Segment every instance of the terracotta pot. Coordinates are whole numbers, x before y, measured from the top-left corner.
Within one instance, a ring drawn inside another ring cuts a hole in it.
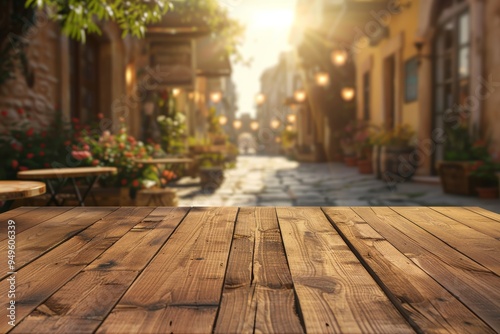
[[[356,167],[357,165],[357,160],[356,156],[344,156],[344,163],[348,166],[352,167]]]
[[[372,160],[370,159],[367,159],[363,160],[358,160],[357,164],[358,166],[358,170],[360,174],[372,174],[373,172]]]
[[[498,198],[498,191],[499,191],[497,187],[476,187],[476,190],[480,198],[487,199],[491,199]]]

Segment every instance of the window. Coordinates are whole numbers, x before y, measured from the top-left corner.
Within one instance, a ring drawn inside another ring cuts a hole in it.
[[[405,64],[405,102],[412,102],[417,100],[418,96],[418,61],[417,57],[410,58]]]
[[[470,94],[470,16],[467,2],[462,0],[448,0],[443,2],[438,13],[437,22],[437,32],[434,44],[434,97],[433,120],[435,129],[445,129],[452,124],[445,122],[446,119],[445,114],[450,111],[459,110],[458,106],[465,104],[466,99]],[[445,149],[443,145],[438,145],[434,157],[434,161],[443,159]]]

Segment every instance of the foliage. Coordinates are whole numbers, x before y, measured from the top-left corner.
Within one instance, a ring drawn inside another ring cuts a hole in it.
[[[64,167],[68,165],[79,165],[79,163],[73,159],[70,153],[72,145],[78,144],[79,130],[79,124],[74,121],[73,125],[63,121],[60,110],[56,112],[53,122],[46,128],[42,130],[36,130],[33,122],[23,109],[17,109],[16,111],[10,110],[11,111],[4,110],[0,112],[3,124],[5,124],[7,130],[0,137],[0,152],[2,152],[2,158],[0,161],[0,179],[16,179],[17,172],[30,169],[50,168]]]
[[[415,137],[415,133],[411,126],[406,124],[396,126],[393,130],[382,130],[377,132],[373,137],[372,143],[384,146],[391,146],[402,147],[411,146],[412,142]]]
[[[135,159],[147,160],[163,153],[159,145],[146,145],[129,135],[123,119],[120,119],[120,131],[116,134],[112,134],[106,130],[101,133],[98,131],[83,131],[79,146],[74,148],[72,154],[81,159],[84,164],[95,166],[105,166],[116,167],[118,171],[116,175],[112,175],[102,179],[101,185],[106,186],[140,188],[150,187],[154,184],[166,184],[173,176],[168,180],[163,176],[165,180],[159,179],[157,168],[153,165],[135,163]]]
[[[216,113],[216,108],[212,106],[212,107],[209,108],[208,113],[207,119],[208,129],[208,133],[214,135],[219,135],[224,134],[224,132],[221,126],[219,121],[219,117]]]
[[[122,31],[122,36],[130,35],[138,37],[144,37],[147,25],[153,23],[160,21],[162,17],[172,6],[171,1],[163,0],[136,0],[124,1],[80,0],[65,1],[55,0],[26,0],[26,7],[34,6],[39,9],[45,8],[51,19],[60,22],[62,26],[62,31],[67,35],[76,40],[85,42],[87,33],[96,33],[100,34],[101,30],[96,20],[103,21],[113,21],[117,23]]]
[[[167,92],[158,95],[156,102],[161,114],[157,117],[157,121],[160,127],[161,137],[161,145],[165,152],[171,154],[180,154],[184,153],[185,149],[186,125],[186,119],[184,114],[177,110],[175,99],[172,95]]]
[[[290,148],[294,146],[296,138],[297,138],[297,132],[293,130],[286,130],[285,128],[281,134],[281,142],[283,147],[286,148]]]
[[[485,155],[478,146],[474,147],[472,140],[470,136],[468,126],[465,124],[459,124],[452,127],[448,127],[445,129],[446,133],[445,151],[444,156],[444,160],[449,161],[458,161],[477,160],[481,160]]]
[[[208,153],[204,153],[197,155],[197,158],[199,163],[199,167],[223,167],[225,162],[225,157],[223,153],[221,152],[210,152]]]
[[[498,179],[495,173],[500,171],[500,163],[494,161],[492,157],[488,151],[488,145],[486,141],[478,140],[472,144],[470,148],[470,160],[475,160],[471,168],[472,169],[471,176],[476,182],[477,186],[493,186],[498,185]]]

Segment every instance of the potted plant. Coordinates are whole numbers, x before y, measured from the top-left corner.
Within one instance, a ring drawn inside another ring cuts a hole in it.
[[[474,181],[475,189],[480,198],[498,198],[498,184],[499,182],[496,174],[500,169],[500,164],[493,161],[490,155],[481,160],[476,162],[471,166],[472,172],[469,174]]]
[[[352,167],[357,166],[356,148],[354,140],[354,137],[356,133],[356,122],[351,120],[344,128],[341,134],[340,140],[340,144],[343,155],[343,159],[346,165]]]
[[[437,168],[441,181],[442,188],[445,193],[464,195],[473,195],[476,193],[474,181],[471,174],[478,161],[482,161],[489,156],[485,142],[481,141],[477,141],[472,144],[467,123],[462,123],[455,126],[446,128],[447,139],[445,145],[444,160],[437,163]]]
[[[410,179],[413,175],[416,169],[416,167],[411,164],[410,154],[414,151],[415,147],[411,144],[415,137],[415,133],[409,124],[397,125],[394,129],[389,130],[382,134],[382,138],[381,142],[382,146],[380,154],[380,170],[383,179],[387,180],[402,179]]]

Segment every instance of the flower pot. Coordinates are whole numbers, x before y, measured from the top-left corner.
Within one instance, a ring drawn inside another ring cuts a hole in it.
[[[498,198],[499,189],[496,187],[477,187],[475,188],[477,192],[479,197],[485,199],[489,199]]]
[[[356,167],[357,165],[357,157],[355,156],[344,156],[344,163],[348,166],[352,167]]]
[[[441,184],[444,192],[447,193],[463,195],[474,195],[476,186],[475,186],[473,178],[469,175],[472,171],[472,167],[475,163],[475,161],[440,161],[438,164],[438,172],[441,180]]]
[[[381,148],[380,159],[380,172],[383,179],[388,180],[402,180],[400,179],[408,180],[412,177],[416,170],[416,168],[411,162],[410,156],[414,151],[414,147],[408,146],[384,146]]]
[[[366,159],[362,160],[358,160],[357,164],[358,166],[358,170],[360,174],[372,174],[373,172],[372,160],[370,159]]]

